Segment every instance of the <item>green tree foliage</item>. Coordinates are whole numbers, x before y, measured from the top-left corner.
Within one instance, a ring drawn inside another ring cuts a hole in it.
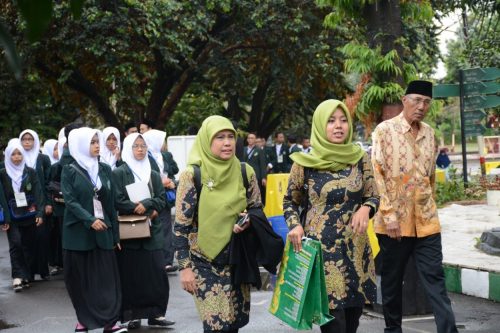
[[[24,59],[28,75],[32,75],[53,100],[63,100],[67,106],[80,109],[83,116],[95,124],[104,124],[119,127],[127,121],[149,118],[160,128],[168,127],[174,133],[187,131],[186,120],[197,118],[182,115],[172,118],[175,112],[195,110],[199,105],[189,103],[210,102],[212,113],[221,113],[241,122],[247,130],[257,130],[266,136],[280,125],[286,126],[298,122],[307,123],[314,108],[324,98],[345,96],[346,85],[340,75],[342,63],[340,53],[335,49],[344,43],[347,30],[327,30],[322,25],[322,19],[326,13],[318,9],[313,1],[248,1],[175,1],[135,0],[109,1],[88,0],[84,2],[80,20],[75,20],[68,2],[54,2],[52,22],[42,38],[32,46],[24,37],[25,26],[16,11],[12,10],[7,22]],[[168,123],[177,119],[181,122],[176,130]]]
[[[355,110],[358,117],[366,122],[371,122],[379,117],[384,105],[396,103],[399,99],[407,82],[420,76],[425,77],[432,73],[432,68],[437,60],[437,42],[432,21],[433,13],[430,1],[391,1],[387,0],[377,1],[366,0],[360,1],[328,0],[318,0],[319,5],[331,7],[331,13],[325,17],[325,24],[332,28],[342,25],[350,24],[358,27],[352,39],[341,50],[345,57],[345,74],[355,73],[363,75],[359,78],[368,78],[366,85],[358,88],[364,90]]]

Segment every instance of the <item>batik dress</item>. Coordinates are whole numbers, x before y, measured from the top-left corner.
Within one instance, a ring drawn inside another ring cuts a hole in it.
[[[325,277],[330,309],[338,309],[350,307],[359,307],[368,302],[374,302],[376,297],[375,268],[367,233],[360,235],[353,232],[350,222],[354,213],[363,205],[370,206],[370,217],[374,216],[379,204],[379,200],[369,158],[366,154],[357,164],[337,172],[313,169],[309,169],[307,185],[308,197],[308,207],[304,229],[305,236],[321,242],[323,253]],[[284,214],[290,229],[299,223],[299,208],[306,191],[304,187],[304,167],[295,163],[291,170],[287,192],[284,198]]]
[[[217,257],[212,260],[203,254],[197,244],[198,230],[198,222],[194,217],[197,205],[197,195],[193,175],[193,169],[189,167],[181,173],[177,190],[177,199],[182,201],[181,207],[177,202],[176,209],[176,219],[174,228],[175,236],[175,245],[180,269],[191,267],[195,275],[197,286],[197,290],[194,296],[195,303],[205,330],[221,330],[226,331],[240,328],[248,324],[250,309],[250,285],[244,284],[237,286],[231,284],[231,273],[229,263],[229,246],[225,247]],[[262,206],[258,184],[255,174],[252,172],[247,193],[247,208],[260,207]]]

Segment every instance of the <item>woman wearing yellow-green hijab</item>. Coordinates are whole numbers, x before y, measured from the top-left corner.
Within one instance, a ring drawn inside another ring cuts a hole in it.
[[[198,311],[203,322],[204,332],[235,332],[248,323],[250,307],[250,286],[245,284],[232,285],[229,261],[229,244],[232,234],[240,232],[247,228],[248,224],[242,228],[234,224],[245,208],[260,207],[261,203],[259,188],[253,169],[246,164],[247,175],[249,185],[247,194],[243,181],[240,162],[235,156],[236,133],[232,124],[228,119],[220,116],[211,116],[204,121],[198,133],[188,159],[188,167],[180,176],[176,201],[175,242],[180,270],[180,278],[183,289],[193,294]],[[199,199],[194,182],[194,172],[192,165],[198,165],[201,172],[201,189]]]
[[[321,327],[321,332],[350,333],[356,332],[364,303],[375,301],[376,293],[375,275],[373,259],[366,232],[369,218],[375,214],[379,204],[371,165],[368,155],[357,145],[352,143],[353,127],[351,118],[346,105],[337,100],[326,100],[320,104],[314,112],[311,133],[312,153],[297,153],[290,156],[294,162],[290,173],[288,189],[284,199],[284,214],[290,230],[288,237],[297,252],[301,250],[301,240],[303,236],[322,242],[326,285],[329,296],[329,308],[335,319]],[[299,212],[301,205],[306,211],[304,226],[299,219]]]

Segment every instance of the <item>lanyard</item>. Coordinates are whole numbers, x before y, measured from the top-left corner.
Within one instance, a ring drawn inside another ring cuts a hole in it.
[[[98,191],[97,186],[97,180],[98,176],[97,174],[96,181],[96,182],[93,181],[87,171],[85,171],[85,173],[78,168],[75,164],[71,164],[72,167],[78,172],[86,179],[90,182],[92,186],[95,193],[96,195]]]

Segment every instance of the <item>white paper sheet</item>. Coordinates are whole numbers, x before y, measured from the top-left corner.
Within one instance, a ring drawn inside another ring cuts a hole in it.
[[[134,202],[135,203],[145,199],[151,198],[150,190],[149,189],[148,184],[147,182],[139,181],[141,182],[136,182],[125,186],[130,200]]]

